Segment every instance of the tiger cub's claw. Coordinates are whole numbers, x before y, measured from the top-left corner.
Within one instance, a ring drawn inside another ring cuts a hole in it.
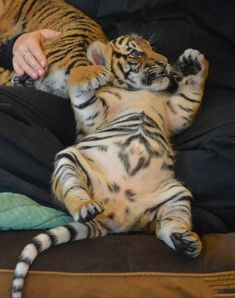
[[[94,200],[90,200],[83,202],[78,210],[73,216],[74,220],[83,223],[88,222],[95,218],[96,216],[100,214],[104,211],[104,207],[102,203]]]

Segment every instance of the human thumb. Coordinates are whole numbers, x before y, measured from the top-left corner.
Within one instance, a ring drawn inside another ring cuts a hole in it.
[[[40,29],[41,42],[50,41],[48,40],[53,40],[61,36],[62,34],[62,32],[55,31],[50,29],[42,29],[41,31]]]

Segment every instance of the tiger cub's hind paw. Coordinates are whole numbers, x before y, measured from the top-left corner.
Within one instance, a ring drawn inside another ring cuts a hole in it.
[[[82,202],[79,209],[73,216],[74,220],[79,222],[84,223],[90,221],[96,217],[97,215],[101,214],[104,210],[103,204],[94,200],[87,200],[89,201]]]
[[[34,84],[35,80],[29,76],[27,75],[23,75],[25,76],[14,76],[12,79],[12,85],[15,87],[21,87],[34,88]]]
[[[111,79],[112,75],[110,71],[109,71],[107,67],[99,65],[91,65],[89,66],[84,66],[76,68],[71,70],[70,75],[70,85],[74,85],[79,89],[84,92],[89,92],[87,91],[95,90],[107,84]]]
[[[186,231],[182,233],[177,232],[173,233],[172,233],[170,238],[174,245],[176,251],[180,254],[188,256],[192,258],[198,257],[200,253],[202,248],[202,244],[199,237],[196,233],[190,231]]]

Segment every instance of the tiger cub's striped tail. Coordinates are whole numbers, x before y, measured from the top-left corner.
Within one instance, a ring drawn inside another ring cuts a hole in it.
[[[72,241],[99,237],[107,235],[108,231],[105,227],[95,220],[85,223],[72,222],[64,226],[57,227],[44,232],[34,237],[30,243],[26,245],[21,254],[18,260],[15,270],[12,288],[12,298],[21,298],[24,280],[29,270],[29,267],[37,256],[42,252],[48,249],[53,246],[58,245]]]

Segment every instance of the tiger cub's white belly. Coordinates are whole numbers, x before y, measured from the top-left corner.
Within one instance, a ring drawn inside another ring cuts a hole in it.
[[[159,183],[169,176],[169,172],[162,169],[164,158],[153,158],[149,166],[132,175],[127,170],[121,161],[117,149],[115,145],[110,145],[107,151],[103,152],[96,148],[87,150],[84,150],[83,155],[91,161],[90,171],[88,171],[89,176],[92,181],[93,191],[93,195],[96,200],[104,202],[105,210],[101,217],[104,216],[104,222],[114,232],[123,232],[128,231],[138,218],[143,214],[146,209],[151,207],[150,203],[153,204],[153,200],[157,201],[157,197],[150,199],[157,190]],[[131,163],[131,170],[136,167],[137,161],[134,157]]]

